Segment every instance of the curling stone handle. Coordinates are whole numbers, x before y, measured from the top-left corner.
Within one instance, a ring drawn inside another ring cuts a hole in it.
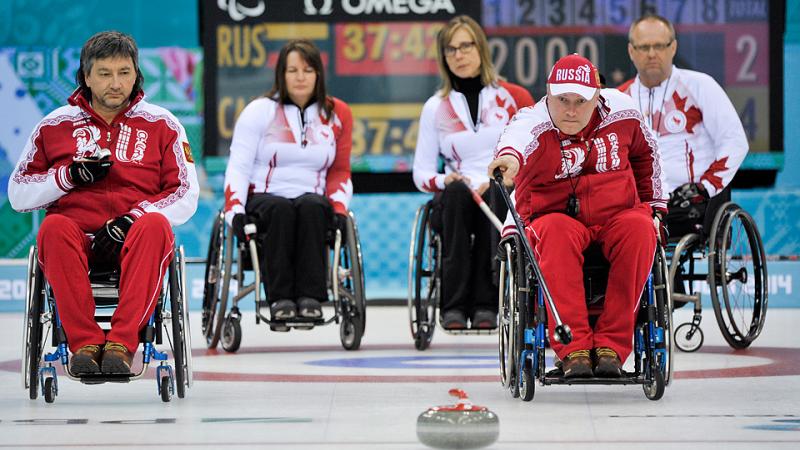
[[[456,397],[463,400],[468,399],[468,396],[466,392],[462,390],[457,388],[453,388],[448,391],[448,393],[452,396]]]

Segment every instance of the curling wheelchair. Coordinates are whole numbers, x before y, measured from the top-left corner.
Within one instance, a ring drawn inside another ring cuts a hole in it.
[[[730,201],[730,186],[708,201],[703,215],[687,207],[688,212],[699,218],[699,222],[692,232],[670,238],[666,251],[669,262],[669,279],[673,287],[672,297],[677,308],[691,302],[694,307],[692,320],[678,326],[675,330],[676,347],[687,352],[697,351],[702,345],[704,338],[701,324],[701,282],[707,282],[717,323],[726,342],[734,349],[745,349],[758,337],[764,325],[768,299],[768,282],[766,258],[761,236],[752,217],[738,205]],[[702,263],[707,264],[707,270],[703,274]]]
[[[639,310],[634,328],[633,372],[624,371],[621,378],[564,378],[560,368],[547,369],[545,355],[548,316],[546,308],[546,297],[549,293],[536,264],[530,261],[518,234],[503,242],[505,257],[500,266],[500,283],[499,352],[501,383],[512,395],[526,401],[533,400],[536,381],[542,385],[563,384],[641,384],[647,399],[659,400],[670,382],[673,368],[672,310],[666,256],[662,247],[658,245],[650,275],[640,300]],[[596,247],[590,246],[585,253],[584,284],[591,322],[592,311],[601,308],[608,274],[608,264]]]
[[[412,230],[409,254],[408,291],[408,302],[410,330],[417,350],[426,350],[431,343],[437,322],[445,333],[453,335],[489,335],[497,333],[497,329],[463,329],[453,330],[444,328],[441,324],[440,304],[442,292],[442,238],[439,229],[435,226],[433,217],[435,205],[435,200],[430,200],[417,209]]]
[[[23,332],[22,364],[21,371],[23,387],[29,390],[30,400],[36,400],[40,388],[47,403],[53,403],[58,393],[58,374],[54,365],[61,361],[66,377],[87,384],[100,384],[109,382],[126,383],[146,376],[151,362],[158,361],[155,372],[158,392],[163,402],[169,402],[176,391],[179,398],[184,398],[186,389],[193,385],[190,326],[186,296],[184,247],[178,247],[174,252],[154,311],[147,324],[140,332],[140,341],[144,344],[142,352],[142,366],[137,373],[125,374],[73,374],[69,366],[69,353],[66,336],[61,324],[53,293],[37,260],[37,249],[34,245],[29,252],[26,279],[25,325]],[[104,270],[90,269],[89,277],[96,307],[95,320],[100,323],[111,323],[111,312],[118,304],[119,271],[115,270]],[[155,346],[163,343],[165,332],[175,366],[174,370],[168,362],[169,357],[166,352],[158,351]],[[48,343],[56,349],[50,353],[45,352]]]
[[[329,298],[333,298],[333,315],[328,318],[311,319],[297,318],[286,321],[273,320],[261,314],[260,307],[268,304],[267,299],[261,296],[261,280],[258,244],[256,239],[250,239],[246,242],[239,242],[230,226],[225,222],[224,211],[220,210],[213,223],[205,273],[202,321],[202,329],[208,348],[215,348],[220,341],[224,350],[228,352],[235,352],[240,348],[242,333],[240,322],[242,315],[238,305],[239,301],[251,293],[255,294],[256,323],[264,322],[268,325],[278,325],[292,329],[309,329],[334,322],[340,325],[340,339],[343,347],[348,350],[355,350],[359,348],[366,324],[366,299],[364,290],[363,261],[355,218],[352,212],[348,212],[345,229],[330,229],[327,241],[329,256],[326,269]],[[244,233],[254,237],[257,231],[255,224],[247,224]],[[253,272],[253,282],[246,283],[245,272]],[[231,294],[231,280],[235,280],[238,290]]]

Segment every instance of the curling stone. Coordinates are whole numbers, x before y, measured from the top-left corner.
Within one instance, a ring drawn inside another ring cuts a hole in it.
[[[417,423],[417,437],[424,444],[430,447],[448,449],[471,449],[484,447],[493,444],[499,437],[499,421],[498,416],[487,408],[482,406],[473,405],[464,391],[459,389],[450,389],[449,394],[458,398],[458,402],[454,405],[432,407],[418,416]]]

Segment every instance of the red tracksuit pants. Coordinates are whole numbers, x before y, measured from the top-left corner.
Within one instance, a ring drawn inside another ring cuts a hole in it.
[[[608,347],[614,350],[624,362],[632,350],[632,336],[641,293],[652,267],[656,245],[656,237],[650,208],[644,204],[635,208],[623,211],[611,217],[604,225],[587,227],[577,220],[564,214],[554,213],[537,218],[526,229],[546,282],[563,322],[572,329],[573,341],[566,346],[554,340],[555,321],[548,308],[548,327],[551,346],[561,360],[575,350],[589,350],[600,347]],[[597,242],[610,265],[604,306],[593,330],[589,325],[583,278],[584,250],[593,242]]]
[[[55,214],[47,215],[42,223],[37,237],[39,263],[54,293],[60,319],[67,336],[69,347],[73,352],[83,346],[91,344],[101,345],[107,342],[122,343],[130,352],[135,352],[139,343],[139,330],[146,325],[155,308],[161,289],[164,275],[172,258],[174,240],[170,225],[163,215],[156,213],[148,213],[135,221],[127,234],[120,256],[119,304],[112,317],[110,330],[107,335],[94,320],[95,306],[88,277],[89,261],[93,258],[90,240],[74,221],[62,215]]]

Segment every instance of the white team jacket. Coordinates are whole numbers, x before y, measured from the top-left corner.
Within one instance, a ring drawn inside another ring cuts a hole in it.
[[[241,113],[235,125],[225,177],[225,217],[229,225],[235,213],[244,213],[249,193],[268,193],[292,199],[307,193],[327,195],[336,213],[346,213],[352,194],[350,163],[350,153],[352,142],[352,117],[349,107],[342,101],[331,97],[335,107],[329,120],[324,119],[316,103],[305,108],[305,128],[297,105],[279,103],[269,98],[259,98],[248,104]]]
[[[449,167],[445,167],[445,174],[438,173],[438,158],[440,154],[449,160],[461,174],[469,178],[473,189],[488,181],[487,170],[489,164],[492,160],[496,143],[505,126],[519,109],[533,104],[532,96],[523,88],[507,82],[501,82],[496,86],[485,86],[479,94],[479,123],[473,124],[465,95],[454,90],[444,99],[438,93],[428,99],[423,107],[419,124],[419,130],[413,165],[413,178],[417,188],[425,192],[437,192],[443,190],[445,186],[444,179],[451,171]]]
[[[730,183],[748,152],[748,142],[738,114],[722,87],[710,75],[673,66],[671,76],[660,85],[650,89],[641,84],[638,76],[620,86],[619,90],[630,95],[657,137],[665,175],[667,192],[671,192],[682,184],[689,182],[702,182],[712,197]]]

